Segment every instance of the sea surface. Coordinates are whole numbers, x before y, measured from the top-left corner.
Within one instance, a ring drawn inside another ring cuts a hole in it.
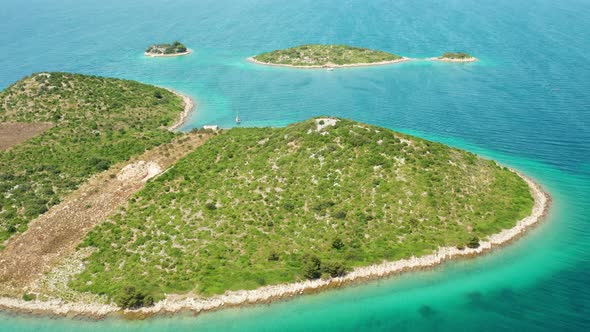
[[[224,310],[195,316],[189,314],[138,321],[111,319],[96,322],[78,319],[38,317],[0,313],[0,331],[94,331],[105,330],[148,331],[326,331],[590,331],[590,37],[590,2],[586,0],[290,0],[2,0],[0,4],[0,90],[32,72],[64,71],[131,79],[176,89],[193,97],[199,106],[182,130],[209,124],[232,127],[238,113],[244,126],[281,126],[322,114],[344,117],[397,130],[467,149],[521,170],[541,183],[555,199],[549,217],[522,239],[485,257],[448,263],[437,268],[271,304]],[[388,66],[327,71],[263,67],[249,63],[244,59],[260,52],[307,43],[339,43],[379,49],[414,58],[428,58],[449,51],[467,51],[482,60],[473,64],[454,64],[419,61]],[[143,57],[143,51],[151,42],[183,41],[195,52],[187,57],[159,59]]]

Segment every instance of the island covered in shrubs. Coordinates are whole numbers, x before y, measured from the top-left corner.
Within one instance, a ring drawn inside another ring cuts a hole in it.
[[[375,65],[382,65],[402,62],[408,59],[388,52],[343,45],[332,45],[308,44],[281,50],[277,50],[257,55],[248,59],[255,63],[269,65],[302,68],[326,68],[349,67]]]
[[[478,59],[469,54],[462,52],[447,52],[439,57],[431,59],[437,61],[452,62],[474,62],[478,60]]]
[[[37,136],[0,150],[0,239],[6,247],[0,247],[0,308],[99,317],[122,310],[147,314],[192,310],[198,312],[228,305],[263,302],[437,264],[454,257],[480,255],[515,238],[543,217],[550,200],[537,184],[518,173],[472,153],[383,128],[335,117],[319,117],[280,128],[236,128],[220,131],[170,132],[169,128],[183,108],[183,100],[171,91],[130,81],[60,73],[40,73],[22,80],[0,93],[0,123],[51,123],[33,132]]]
[[[174,41],[173,43],[169,44],[157,44],[149,46],[146,50],[144,54],[151,57],[162,57],[181,56],[190,54],[191,50],[189,49],[183,44],[178,41]]]
[[[463,251],[477,248],[492,235],[513,227],[530,213],[535,202],[528,184],[520,176],[506,168],[467,152],[389,130],[339,118],[318,118],[281,128],[235,128],[213,138],[149,184],[135,196],[125,209],[91,231],[81,244],[82,249],[90,248],[92,253],[84,262],[85,269],[69,283],[76,291],[104,294],[113,299],[128,299],[130,292],[149,302],[163,300],[167,294],[190,293],[207,297],[235,290],[252,290],[264,286],[308,280],[343,277],[356,268],[388,261],[395,261],[432,254],[442,247],[453,247]]]

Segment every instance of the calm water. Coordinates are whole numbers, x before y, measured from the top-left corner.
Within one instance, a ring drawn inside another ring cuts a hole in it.
[[[200,106],[184,129],[210,124],[231,126],[238,111],[245,126],[278,126],[320,115],[335,115],[379,125],[458,146],[511,165],[536,178],[552,193],[555,203],[547,221],[515,244],[480,259],[450,263],[435,269],[270,305],[228,310],[197,316],[180,316],[132,322],[113,319],[97,322],[17,316],[0,313],[0,330],[12,331],[147,330],[233,330],[237,331],[296,330],[496,331],[500,329],[585,331],[590,329],[590,48],[590,2],[582,0],[540,1],[488,0],[304,1],[214,0],[3,0],[0,6],[0,90],[28,74],[39,71],[66,71],[132,79],[177,89],[194,97]],[[384,67],[348,69],[331,72],[259,67],[248,63],[243,59],[256,53],[303,43],[343,43],[380,49],[412,57],[430,57],[452,50],[466,51],[480,57],[480,63],[463,65],[417,62]],[[175,59],[145,59],[141,51],[150,43],[179,39],[197,51],[193,55]]]

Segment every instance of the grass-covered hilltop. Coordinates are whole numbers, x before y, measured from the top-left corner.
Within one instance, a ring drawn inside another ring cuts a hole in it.
[[[448,52],[435,59],[442,61],[457,62],[472,62],[477,61],[477,59],[471,55],[463,52]]]
[[[183,44],[178,41],[174,41],[173,43],[169,44],[158,44],[149,46],[145,51],[145,56],[175,56],[186,55],[190,53],[190,50]]]
[[[264,53],[250,58],[254,62],[263,64],[312,68],[323,67],[356,66],[393,63],[399,61],[404,61],[403,57],[393,54],[387,52],[343,45],[325,45],[314,44],[310,45],[304,45],[291,48]]]
[[[167,130],[183,110],[183,102],[181,98],[164,89],[131,81],[63,73],[39,73],[23,79],[9,87],[0,93],[0,131],[8,138],[14,137],[14,145],[0,149],[0,250],[9,237],[24,231],[31,220],[44,213],[93,175],[107,169],[112,165],[173,139],[176,135]]]
[[[318,118],[281,128],[235,128],[213,138],[180,161],[161,176],[149,182],[130,202],[128,206],[91,231],[80,246],[80,250],[91,250],[92,254],[85,260],[84,270],[70,281],[70,287],[78,291],[105,294],[122,307],[148,305],[172,293],[188,293],[205,296],[232,290],[252,289],[265,285],[343,275],[356,267],[430,254],[440,247],[474,248],[488,236],[514,226],[521,219],[531,213],[533,198],[526,182],[514,172],[468,152],[385,129],[342,119]]]

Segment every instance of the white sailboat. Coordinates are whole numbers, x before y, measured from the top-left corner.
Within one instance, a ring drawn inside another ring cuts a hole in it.
[[[239,112],[238,112],[236,117],[235,120],[236,123],[239,124],[241,123],[241,120],[239,116]]]

